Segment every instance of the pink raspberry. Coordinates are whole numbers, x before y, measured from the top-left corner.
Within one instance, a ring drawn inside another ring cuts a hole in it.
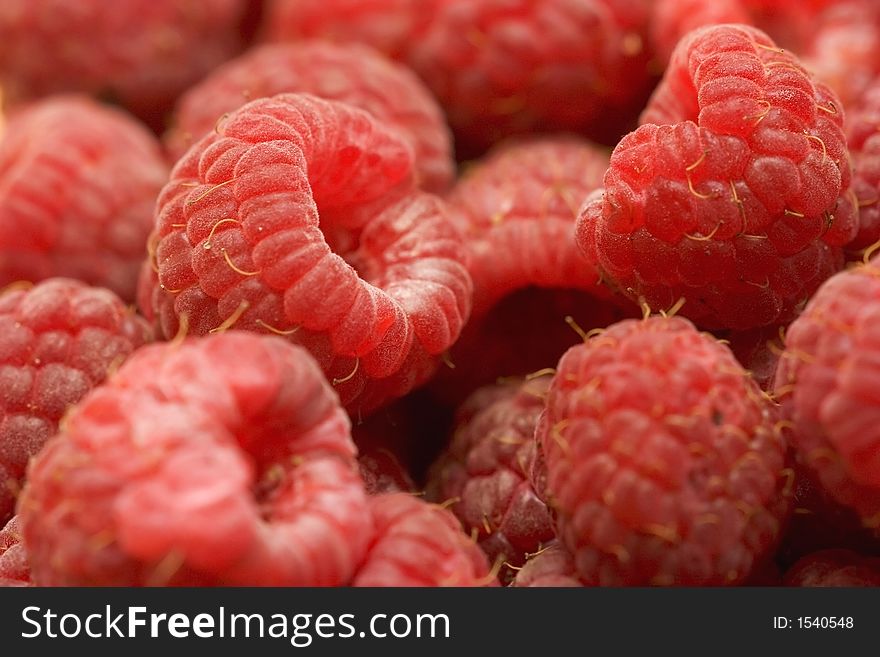
[[[0,524],[11,518],[28,462],[56,432],[64,414],[86,394],[105,379],[129,354],[149,340],[150,332],[145,322],[128,308],[109,290],[90,287],[78,281],[67,279],[50,279],[30,288],[19,286],[8,288],[0,294]]]
[[[10,586],[30,586],[30,570],[26,553],[22,541],[18,518],[14,516],[0,531],[0,587]]]
[[[396,59],[403,59],[412,46],[423,37],[423,33],[434,18],[439,8],[450,0],[268,0],[263,23],[263,37],[271,41],[285,41],[296,42],[303,39],[318,38],[344,44],[353,43],[365,43]]]
[[[348,103],[366,110],[382,121],[397,128],[411,142],[415,156],[417,182],[428,191],[441,192],[450,186],[454,173],[450,134],[439,106],[415,74],[403,66],[390,61],[371,48],[351,44],[337,45],[322,41],[303,41],[288,45],[270,45],[256,48],[222,66],[185,94],[178,103],[174,128],[165,138],[171,157],[177,160],[193,142],[213,129],[222,116],[248,101],[285,92],[299,92]]]
[[[507,568],[502,568],[501,581],[511,580],[513,570],[525,563],[528,554],[539,551],[542,544],[555,537],[553,521],[545,504],[534,491],[529,480],[529,469],[534,457],[536,424],[544,406],[544,399],[550,379],[546,376],[520,382],[514,382],[481,389],[472,394],[458,412],[450,445],[433,467],[428,479],[428,498],[447,505],[461,522],[465,532],[471,533],[490,560],[501,559]]]
[[[412,151],[405,140],[361,109],[303,94],[283,94],[247,103],[194,146],[176,166],[159,199],[157,227],[151,249],[159,279],[151,294],[142,291],[166,336],[175,335],[185,314],[190,333],[203,334],[231,327],[281,334],[309,349],[336,387],[346,407],[354,413],[369,411],[425,382],[432,375],[441,354],[455,341],[470,312],[471,282],[465,266],[466,253],[441,199],[412,189]]]
[[[547,491],[556,514],[559,539],[572,552],[579,576],[588,585],[733,585],[741,583],[775,551],[787,509],[791,486],[785,459],[786,446],[771,416],[771,404],[724,345],[680,317],[622,321],[563,355],[549,392],[546,414],[536,434],[543,450],[547,471]]]
[[[565,350],[580,340],[565,318],[570,316],[585,330],[605,326],[629,314],[609,301],[611,294],[600,282],[598,271],[583,261],[574,239],[575,220],[582,200],[599,187],[608,164],[608,150],[575,137],[549,136],[503,144],[467,170],[448,196],[464,236],[470,256],[469,270],[475,286],[472,316],[449,356],[453,369],[443,372],[437,385],[454,405],[479,386],[494,383],[499,376],[526,374],[554,364]]]
[[[71,413],[65,426],[34,461],[18,509],[35,583],[42,585],[220,585],[329,586],[347,583],[365,554],[372,529],[363,482],[358,475],[349,422],[334,393],[308,352],[279,338],[232,331],[222,335],[151,345],[138,350],[106,383],[90,393]]]
[[[362,587],[412,586],[423,587],[452,586],[461,587],[486,586],[498,582],[490,571],[484,553],[462,532],[461,525],[448,510],[427,503],[407,493],[386,493],[370,498],[370,508],[375,526],[375,534],[366,558],[353,579],[352,585]]]
[[[785,575],[784,582],[785,586],[814,587],[873,587],[880,586],[880,558],[864,556],[849,550],[824,550],[802,557]]]
[[[787,329],[785,347],[775,379],[775,396],[781,401],[788,434],[801,460],[838,503],[854,508],[867,527],[880,528],[880,406],[874,377],[880,372],[880,260],[872,259],[867,264],[839,273],[826,281],[810,300],[803,312]]]
[[[531,555],[523,567],[519,569],[512,584],[515,587],[579,587],[583,585],[579,579],[573,559],[571,555],[562,544],[557,541],[553,541],[538,552]]]
[[[455,134],[458,153],[467,157],[481,152],[504,137],[514,134],[565,130],[580,132],[600,141],[616,141],[622,127],[632,124],[652,84],[645,41],[647,2],[620,0],[450,0],[441,4],[421,38],[416,40],[406,59],[439,98]]]
[[[4,0],[0,13],[0,82],[8,101],[16,102],[65,91],[85,92],[117,100],[140,115],[157,123],[177,95],[221,62],[233,55],[239,46],[238,26],[247,3],[242,0],[127,0],[123,2],[107,2],[103,0],[83,0],[73,3],[62,0]]]
[[[579,219],[577,239],[589,262],[596,263],[616,289],[657,309],[668,308],[684,297],[683,313],[703,327],[743,329],[790,321],[819,284],[843,265],[843,246],[855,236],[858,221],[849,190],[850,172],[840,104],[832,92],[813,80],[793,55],[776,47],[764,33],[744,25],[722,25],[695,30],[678,45],[664,78],[642,116],[643,125],[620,142],[612,154],[603,199],[586,204]]]
[[[156,198],[168,174],[156,139],[128,115],[80,96],[51,97],[12,114],[4,129],[0,125],[0,286],[19,280],[36,281],[56,276],[76,278],[97,286],[108,287],[127,301],[133,300],[138,270],[143,259],[144,245],[151,229]]]

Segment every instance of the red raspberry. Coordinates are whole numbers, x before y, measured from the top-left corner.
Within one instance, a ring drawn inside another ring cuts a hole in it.
[[[573,559],[571,555],[562,544],[554,540],[538,552],[531,555],[526,563],[517,573],[511,586],[518,587],[579,587],[583,585],[579,579]]]
[[[880,528],[880,406],[875,378],[880,371],[880,261],[874,258],[868,264],[839,273],[826,281],[810,300],[803,312],[787,329],[784,349],[775,380],[775,395],[781,402],[791,440],[804,464],[817,474],[821,485],[840,503],[854,508],[868,527]]]
[[[687,33],[700,27],[726,23],[752,23],[752,19],[741,0],[655,0],[652,6],[650,25],[651,44],[658,62],[665,66],[678,43]]]
[[[222,335],[147,346],[135,353],[106,384],[94,390],[71,413],[63,431],[35,458],[18,508],[35,582],[41,585],[338,585],[348,582],[365,553],[372,529],[364,487],[357,471],[347,417],[313,359],[304,350],[277,337],[231,332]]]
[[[785,586],[814,587],[869,587],[880,586],[880,558],[863,556],[850,550],[823,550],[806,556],[797,562],[785,575],[784,582]]]
[[[742,583],[776,548],[790,493],[790,478],[785,467],[785,444],[770,414],[770,403],[725,346],[681,318],[653,317],[643,320],[625,320],[569,351],[561,359],[548,397],[546,415],[537,430],[547,467],[547,490],[556,511],[558,536],[573,554],[580,577],[589,585],[730,585]]]
[[[606,176],[604,199],[585,205],[578,223],[578,241],[590,262],[596,262],[618,290],[655,308],[667,308],[685,297],[684,313],[702,327],[742,329],[789,321],[820,283],[843,265],[842,247],[854,237],[858,222],[849,189],[850,173],[839,102],[831,91],[813,81],[794,56],[777,48],[765,34],[748,26],[724,25],[695,30],[678,45],[665,77],[642,116],[644,124],[617,144]]]
[[[544,399],[549,383],[549,376],[518,382],[514,382],[481,389],[475,392],[459,410],[450,446],[432,468],[428,481],[428,498],[447,505],[461,522],[465,532],[471,533],[491,560],[499,559],[512,569],[522,565],[528,554],[540,550],[541,544],[555,538],[553,522],[545,503],[538,498],[529,481],[529,468],[534,458],[535,442],[534,435],[538,418],[544,407]],[[512,577],[513,573],[503,568],[501,575],[502,582]]]
[[[180,316],[187,315],[189,331],[199,334],[235,327],[282,334],[310,350],[351,411],[368,411],[428,380],[440,355],[455,341],[470,311],[471,282],[464,264],[466,256],[461,240],[446,214],[445,205],[436,197],[412,190],[412,158],[408,144],[365,112],[351,106],[306,95],[284,94],[251,102],[230,115],[217,132],[206,136],[177,164],[159,200],[157,229],[153,249],[159,284],[153,291],[152,306],[166,337],[178,332]]]
[[[468,156],[481,152],[504,137],[514,134],[563,130],[582,132],[597,140],[617,141],[621,126],[631,125],[649,90],[651,81],[647,66],[648,55],[642,42],[647,20],[647,2],[626,0],[448,0],[439,8],[422,37],[416,40],[406,59],[439,98],[454,131],[459,155]]]
[[[454,586],[459,587],[486,586],[498,582],[490,571],[484,554],[462,531],[460,524],[450,512],[405,493],[387,493],[370,498],[370,507],[376,532],[366,558],[353,580],[353,585],[361,587],[415,586],[420,587]]]
[[[413,44],[422,38],[423,33],[434,17],[439,7],[450,0],[267,0],[266,15],[264,19],[264,37],[272,41],[299,41],[305,38],[319,38],[339,43],[365,43],[396,59],[402,59]]]
[[[0,83],[11,102],[66,91],[80,91],[115,99],[142,116],[155,120],[168,109],[177,95],[222,61],[234,54],[238,47],[238,24],[247,3],[242,0],[127,0],[123,2],[107,2],[103,0],[83,0],[73,3],[63,0],[4,0],[0,13]]]
[[[194,141],[213,129],[222,115],[238,108],[247,101],[286,92],[301,92],[348,103],[366,110],[385,123],[396,127],[411,142],[416,158],[416,175],[421,186],[429,191],[442,192],[450,185],[454,174],[450,135],[439,106],[419,79],[408,69],[387,59],[373,49],[356,45],[335,45],[321,41],[305,41],[289,45],[263,46],[227,63],[185,94],[178,103],[175,128],[166,138],[171,157],[177,160]]]
[[[9,586],[26,586],[30,584],[30,570],[26,553],[22,541],[18,518],[16,515],[0,531],[0,587]]]
[[[37,281],[55,276],[76,278],[98,286],[109,287],[127,301],[133,300],[138,270],[143,259],[145,241],[151,229],[156,198],[168,174],[156,139],[127,115],[83,97],[52,97],[12,115],[0,139],[0,286],[19,280]]]
[[[470,254],[469,270],[474,283],[473,316],[449,355],[455,370],[444,372],[438,385],[456,406],[467,393],[502,376],[525,374],[556,363],[563,352],[580,339],[564,319],[569,316],[586,329],[604,326],[627,315],[607,301],[611,295],[599,280],[598,272],[583,261],[574,239],[574,226],[580,204],[590,193],[599,188],[608,163],[608,151],[585,141],[570,137],[551,136],[504,144],[466,172],[448,197],[458,219]]]
[[[866,249],[880,240],[880,76],[865,91],[856,104],[848,106],[846,118],[846,133],[853,166],[853,175],[851,188],[856,198],[859,214],[859,229],[857,235],[847,246],[849,250],[855,252]]]
[[[407,470],[400,461],[395,453],[388,449],[373,445],[372,448],[364,449],[358,443],[358,458],[359,470],[367,492],[372,495],[383,493],[398,492],[412,493],[416,491],[416,486]]]
[[[28,289],[23,286],[9,288],[0,294],[0,524],[11,517],[29,459],[38,453],[48,439],[57,432],[59,423],[70,406],[78,402],[87,392],[100,383],[133,351],[150,339],[149,327],[109,290],[90,287],[78,281],[67,279],[50,279]]]

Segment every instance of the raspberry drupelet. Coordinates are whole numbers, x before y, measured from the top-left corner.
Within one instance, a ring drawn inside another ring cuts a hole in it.
[[[786,465],[786,445],[772,416],[772,405],[735,359],[727,347],[683,318],[654,316],[643,320],[624,320],[569,351],[561,358],[547,401],[547,410],[536,431],[547,467],[546,495],[557,516],[558,537],[572,554],[580,579],[587,585],[739,585],[774,554],[789,507],[794,474]]]
[[[373,530],[363,483],[358,473],[349,421],[329,383],[306,351],[278,337],[231,331],[225,334],[150,345],[137,351],[104,385],[95,389],[72,411],[62,430],[33,462],[18,510],[34,582],[39,585],[224,585],[329,586],[348,583],[364,555]]]
[[[30,570],[26,552],[22,540],[18,518],[14,515],[0,531],[0,587],[30,586]]]
[[[110,288],[126,301],[133,301],[138,273],[144,254],[144,245],[152,228],[155,201],[169,173],[156,138],[128,114],[82,96],[57,96],[33,103],[11,114],[5,126],[0,125],[0,287],[19,280],[37,281],[56,276],[75,278],[94,285]]]
[[[251,100],[286,92],[299,92],[348,103],[368,111],[378,119],[397,128],[411,142],[415,157],[415,173],[419,187],[438,193],[446,191],[454,178],[451,138],[440,108],[423,83],[407,67],[389,60],[368,46],[353,44],[334,44],[318,40],[308,40],[294,43],[257,47],[220,67],[181,97],[177,106],[173,128],[166,137],[170,158],[177,160],[192,143],[214,129],[221,117]]]
[[[658,309],[668,308],[683,296],[687,301],[682,313],[702,327],[744,329],[791,321],[820,283],[844,265],[843,247],[855,236],[858,226],[854,195],[850,191],[850,169],[841,106],[834,93],[814,80],[793,54],[778,48],[762,31],[743,25],[720,25],[694,30],[678,44],[665,76],[642,115],[642,125],[616,145],[604,183],[604,197],[584,206],[578,224],[578,241],[589,262],[597,264],[607,280],[622,293]]]
[[[280,334],[308,348],[353,414],[366,413],[424,383],[435,370],[441,354],[456,340],[470,312],[472,290],[463,243],[440,198],[413,188],[412,149],[399,133],[356,107],[303,94],[282,94],[246,104],[193,146],[175,167],[158,201],[158,220],[149,248],[156,277],[146,274],[147,291],[139,294],[167,338],[176,334],[185,315],[190,334],[203,334],[231,327]]]
[[[103,381],[125,358],[151,338],[149,326],[109,290],[91,287],[76,280],[55,278],[44,281],[32,287],[25,285],[12,286],[0,293],[0,524],[11,518],[18,493],[23,483],[28,462],[57,431],[64,414],[88,392]]]

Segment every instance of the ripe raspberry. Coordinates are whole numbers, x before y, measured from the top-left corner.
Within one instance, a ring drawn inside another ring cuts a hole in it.
[[[0,587],[11,586],[26,586],[30,584],[30,570],[24,546],[21,540],[21,533],[17,516],[14,516],[0,531]]]
[[[849,187],[850,173],[840,105],[832,91],[813,81],[794,56],[779,49],[761,31],[741,25],[723,25],[696,30],[679,44],[664,78],[642,117],[643,125],[622,140],[612,153],[603,200],[586,204],[579,219],[577,239],[590,262],[596,262],[618,290],[655,308],[666,308],[685,297],[684,314],[704,327],[743,329],[789,321],[820,283],[843,265],[842,247],[853,238],[858,226]]]
[[[257,48],[219,68],[182,97],[177,107],[175,129],[165,138],[171,157],[176,161],[195,140],[213,129],[223,114],[235,110],[247,101],[286,92],[301,92],[348,103],[366,110],[380,120],[397,128],[411,143],[415,156],[417,182],[428,191],[444,192],[451,183],[454,173],[450,135],[439,106],[415,74],[403,66],[390,61],[372,49],[356,45],[335,45],[321,41],[304,41],[288,45],[270,45]]]
[[[517,573],[511,586],[518,587],[578,587],[583,586],[578,577],[577,570],[571,555],[562,544],[554,540],[538,552],[532,555],[525,564]]]
[[[187,315],[190,332],[201,334],[235,327],[281,334],[309,348],[351,412],[369,411],[425,382],[435,370],[438,358],[458,336],[470,310],[471,282],[465,267],[465,249],[439,198],[412,189],[412,157],[407,142],[363,111],[348,105],[301,94],[283,94],[249,103],[230,115],[215,133],[205,136],[176,166],[159,199],[157,230],[152,241],[159,286],[152,295],[142,292],[141,299],[151,298],[154,312],[166,337],[178,332],[180,316]]]
[[[234,54],[238,47],[238,23],[247,4],[242,0],[128,0],[124,2],[85,0],[73,3],[62,0],[4,0],[0,9],[0,83],[9,101],[16,102],[65,91],[80,91],[118,100],[129,109],[155,122],[170,106],[176,96],[221,62]]]
[[[357,471],[347,417],[313,359],[304,350],[277,337],[231,332],[222,335],[151,345],[138,350],[107,383],[91,392],[71,413],[65,427],[35,459],[18,508],[35,582],[40,585],[338,585],[348,582],[365,553],[372,530],[364,487]]]
[[[563,130],[581,132],[597,140],[615,143],[622,127],[632,124],[648,93],[651,81],[647,66],[648,54],[643,46],[647,19],[647,2],[624,0],[477,0],[448,0],[438,8],[423,36],[415,41],[406,59],[439,98],[455,134],[458,155],[468,157],[481,152],[504,137],[514,134]]]
[[[807,468],[799,463],[795,463],[795,485],[792,514],[775,559],[786,569],[806,555],[824,549],[849,549],[864,554],[880,554],[880,543],[870,530],[862,526],[861,520],[854,510],[835,501],[816,479],[815,475]]]
[[[752,18],[741,0],[655,0],[652,6],[650,21],[650,41],[658,61],[665,67],[678,43],[687,33],[700,27],[726,23],[752,23]]]
[[[424,587],[451,586],[461,587],[486,586],[498,582],[489,569],[484,553],[462,532],[460,524],[450,512],[405,493],[387,493],[370,498],[370,509],[375,527],[375,535],[364,562],[353,579],[353,585],[361,587],[414,586]]]
[[[48,439],[57,432],[59,422],[68,409],[99,383],[133,351],[150,339],[150,331],[145,322],[128,308],[109,290],[90,287],[78,281],[67,279],[50,279],[28,289],[23,286],[8,288],[0,294],[0,524],[11,518],[29,459],[38,453]]]
[[[848,112],[846,118],[846,133],[853,166],[853,175],[851,188],[856,198],[859,214],[859,228],[855,238],[847,245],[848,251],[855,252],[866,249],[880,240],[880,76],[865,91],[857,103],[848,106]]]
[[[855,509],[867,527],[880,528],[880,400],[875,383],[880,363],[880,334],[877,329],[880,318],[880,260],[874,259],[867,264],[837,274],[824,283],[810,300],[803,312],[787,329],[784,349],[775,380],[775,394],[782,404],[782,411],[788,422],[787,430],[802,462],[817,475],[822,486],[840,503]]]
[[[157,142],[141,125],[122,113],[83,97],[52,97],[13,114],[5,128],[0,130],[0,286],[19,280],[36,281],[56,276],[72,277],[113,290],[127,301],[133,300],[138,270],[143,259],[144,245],[153,223],[153,207],[168,173]]]
[[[784,582],[785,586],[814,587],[869,587],[880,586],[880,558],[863,556],[850,550],[823,550],[806,556],[797,562],[785,575]]]
[[[540,550],[541,544],[555,538],[553,522],[545,503],[538,498],[529,481],[529,469],[534,457],[535,442],[534,437],[537,420],[544,407],[544,400],[550,377],[540,377],[522,382],[513,382],[477,390],[459,410],[450,446],[434,465],[428,479],[428,499],[446,504],[461,522],[465,532],[472,534],[490,560],[501,560],[506,564],[499,575],[502,583],[513,577],[512,570],[525,563],[528,554]]]
[[[295,42],[309,38],[319,38],[339,43],[365,43],[396,59],[403,59],[408,50],[419,40],[441,6],[450,0],[267,0],[263,29],[264,37],[271,41],[286,41]]]
[[[374,495],[383,493],[400,492],[412,493],[416,491],[416,487],[410,475],[395,453],[382,447],[374,446],[370,449],[362,449],[358,443],[358,460],[359,470],[368,494]]]
[[[625,320],[569,351],[561,359],[549,393],[546,415],[537,430],[547,467],[547,490],[556,511],[559,538],[572,553],[580,576],[586,585],[731,585],[741,583],[775,550],[790,494],[790,470],[785,470],[785,444],[770,414],[770,404],[726,347],[682,318],[653,317],[643,320]]]
[[[574,240],[574,224],[581,201],[599,187],[608,164],[607,150],[573,137],[551,136],[504,144],[466,172],[449,196],[470,253],[469,270],[474,283],[474,301],[471,319],[449,355],[455,369],[443,372],[437,386],[454,406],[479,386],[494,383],[499,376],[526,374],[556,363],[564,351],[579,339],[564,319],[569,316],[586,329],[605,326],[628,314],[608,301],[611,295],[600,283],[597,270],[583,261]]]

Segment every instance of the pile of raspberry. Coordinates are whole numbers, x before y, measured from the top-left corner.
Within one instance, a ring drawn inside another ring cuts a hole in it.
[[[0,586],[296,586],[369,587],[874,586],[880,583],[880,52],[880,11],[872,0],[546,0],[240,0],[130,2],[14,0],[0,7]]]

